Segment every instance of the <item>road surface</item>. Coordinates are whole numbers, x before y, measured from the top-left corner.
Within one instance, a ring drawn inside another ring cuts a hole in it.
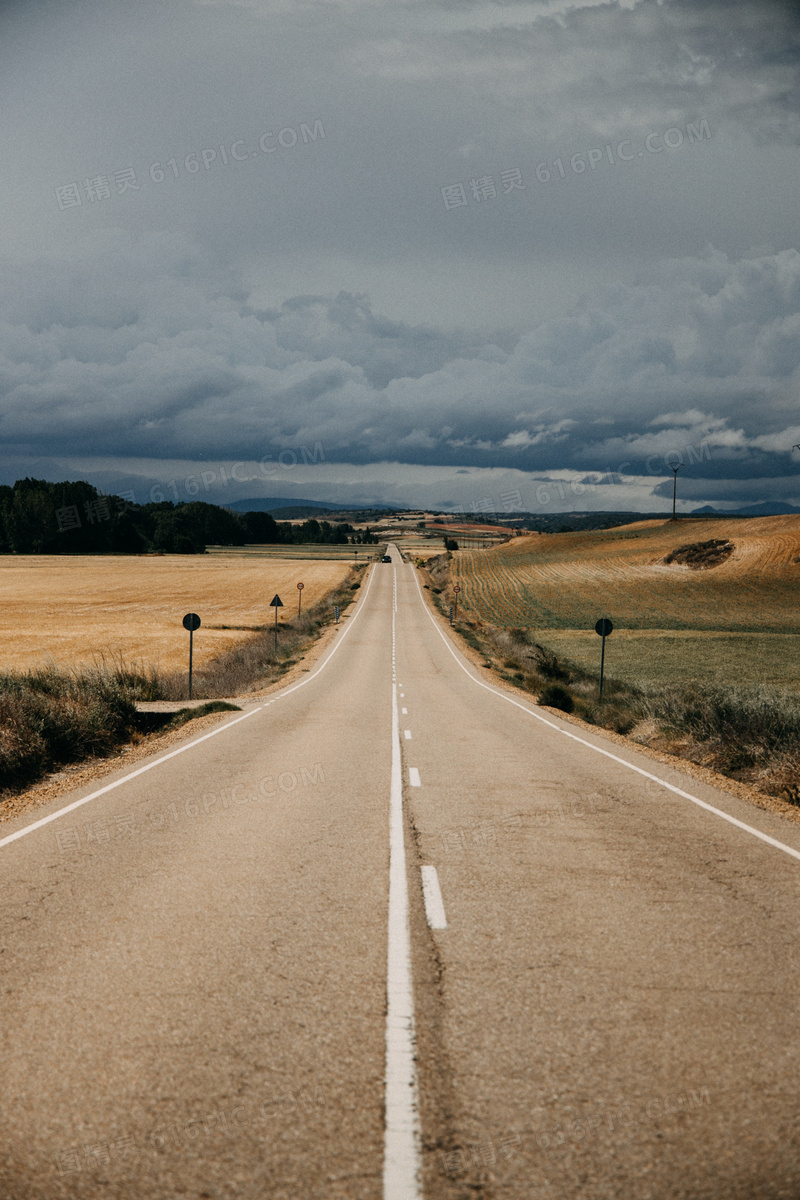
[[[393,565],[377,564],[331,650],[297,683],[164,754],[0,826],[2,1030],[0,1195],[3,1200],[201,1200],[427,1200],[796,1199],[800,1194],[798,1043],[800,836],[798,827],[548,713],[465,662],[424,599],[414,570],[392,549]]]

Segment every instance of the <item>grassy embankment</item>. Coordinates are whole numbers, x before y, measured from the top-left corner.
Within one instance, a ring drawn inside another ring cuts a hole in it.
[[[688,759],[800,804],[800,629],[796,612],[800,522],[790,517],[736,523],[723,529],[719,522],[642,523],[640,527],[599,533],[532,537],[482,554],[442,556],[430,564],[430,585],[443,612],[452,601],[452,583],[461,583],[458,631],[506,679],[549,705],[663,751]],[[729,539],[734,546],[697,568],[664,561],[680,544]],[[599,616],[610,616],[616,627],[607,643],[604,700],[598,701],[599,643],[592,627]]]
[[[193,695],[212,700],[206,705],[169,714],[138,713],[137,700],[180,700],[188,697],[188,672],[160,670],[151,665],[99,660],[95,665],[68,670],[50,664],[25,672],[0,673],[0,795],[28,785],[55,768],[93,756],[104,756],[123,743],[139,740],[149,732],[171,728],[197,716],[236,707],[211,698],[237,695],[280,679],[334,619],[334,604],[342,610],[355,599],[366,564],[351,570],[345,580],[300,616],[279,625],[276,650],[273,627],[267,626],[194,672]]]

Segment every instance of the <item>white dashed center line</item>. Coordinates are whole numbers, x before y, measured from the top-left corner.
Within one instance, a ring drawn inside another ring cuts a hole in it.
[[[420,1169],[420,1128],[419,1124],[410,935],[403,812],[401,750],[396,686],[392,684],[392,738],[390,802],[389,891],[387,970],[384,1163],[383,1168],[383,1200],[421,1200]],[[392,646],[394,655],[396,636],[396,616],[392,612]]]
[[[411,786],[420,787],[421,783],[419,771],[416,767],[409,767],[409,781]]]
[[[404,738],[407,740],[411,740],[412,736],[411,731],[405,728],[404,733]]]
[[[447,922],[436,867],[428,865],[421,867],[423,895],[427,921],[430,929],[447,929]]]

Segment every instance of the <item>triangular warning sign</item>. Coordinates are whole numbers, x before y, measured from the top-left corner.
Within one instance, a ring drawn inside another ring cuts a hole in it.
[[[270,603],[270,607],[282,607],[284,606],[278,594],[276,594],[273,599]]]

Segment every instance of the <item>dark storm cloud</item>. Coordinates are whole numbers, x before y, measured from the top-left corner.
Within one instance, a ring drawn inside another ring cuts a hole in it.
[[[694,473],[709,478],[769,475],[769,463],[785,460],[800,432],[796,403],[800,378],[800,254],[794,251],[733,263],[720,253],[660,264],[635,284],[610,286],[584,298],[570,314],[539,326],[507,348],[473,335],[454,336],[379,318],[364,297],[298,297],[271,312],[253,311],[246,301],[222,294],[192,248],[118,244],[108,240],[94,259],[83,257],[81,291],[65,290],[59,272],[39,274],[42,306],[38,312],[28,285],[18,312],[15,287],[8,287],[2,303],[2,427],[7,447],[37,445],[43,453],[165,457],[252,456],[253,448],[323,441],[328,459],[355,464],[379,460],[536,470],[558,467],[589,471],[624,461],[642,465],[682,445],[705,446]],[[107,282],[125,278],[125,298]]]
[[[616,3],[279,3],[275,0],[179,0],[168,6],[98,6],[88,0],[69,11],[35,6],[7,19],[0,64],[5,109],[3,199],[9,236],[0,301],[0,434],[13,461],[94,457],[123,474],[126,460],[253,460],[282,446],[324,444],[326,460],[361,469],[389,462],[427,469],[526,472],[628,473],[655,487],[669,453],[693,446],[692,476],[710,493],[770,479],[782,495],[795,485],[791,444],[800,441],[800,258],[796,250],[799,18],[790,3],[681,0]],[[324,139],[221,166],[220,145],[324,119]],[[54,187],[131,164],[142,186],[58,212]],[[517,166],[526,185],[511,195],[472,199],[469,179]],[[572,169],[569,156],[625,138],[642,154]],[[709,134],[662,151],[664,131],[703,121]],[[440,187],[461,179],[468,199],[458,212],[444,209]],[[205,146],[218,146],[213,166],[184,167]],[[658,134],[654,153],[643,149],[648,133]]]

